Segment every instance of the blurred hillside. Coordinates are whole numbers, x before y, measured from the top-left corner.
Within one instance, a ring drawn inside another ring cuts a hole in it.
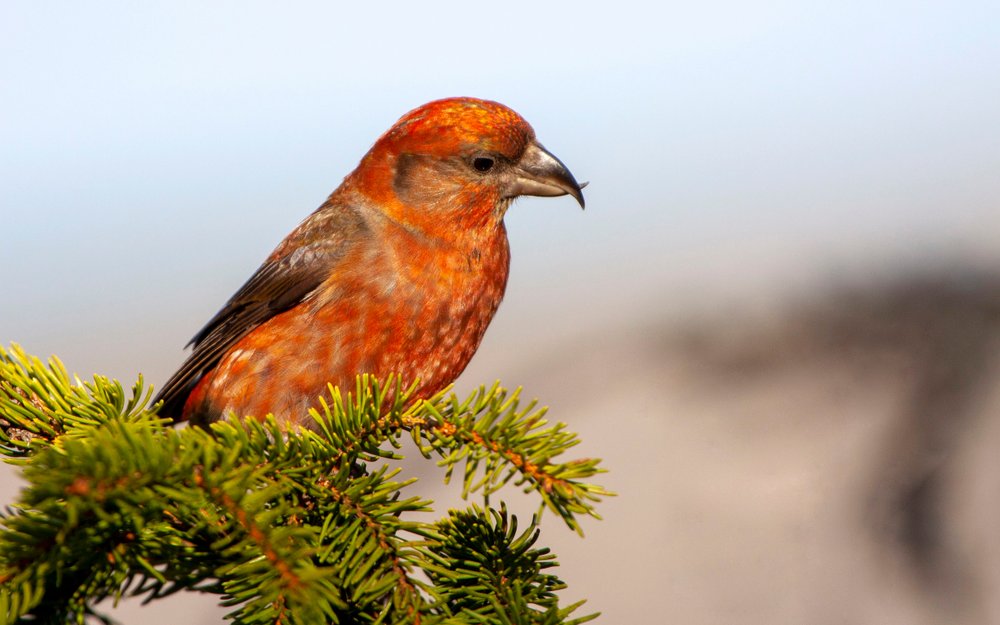
[[[582,547],[569,538],[552,545],[565,563],[572,590],[606,613],[607,622],[670,622],[692,624],[975,624],[1000,622],[1000,603],[994,591],[1000,581],[1000,461],[996,453],[1000,437],[1000,273],[966,268],[938,268],[853,280],[753,307],[707,305],[682,319],[654,319],[624,331],[580,335],[513,377],[539,384],[538,394],[558,407],[555,415],[580,429],[588,452],[605,457],[608,485],[622,495],[602,506],[606,521],[589,525]]]

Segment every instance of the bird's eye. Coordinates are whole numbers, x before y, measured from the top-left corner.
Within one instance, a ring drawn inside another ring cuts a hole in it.
[[[487,157],[482,156],[474,158],[472,165],[479,172],[484,173],[489,171],[493,168],[494,164],[494,159]]]

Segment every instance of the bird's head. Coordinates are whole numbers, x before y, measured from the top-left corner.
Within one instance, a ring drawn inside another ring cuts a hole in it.
[[[421,228],[462,225],[473,227],[499,223],[512,199],[522,195],[545,196],[572,195],[583,207],[584,203],[581,187],[567,168],[535,139],[534,130],[520,115],[500,103],[470,98],[449,98],[428,103],[406,114],[379,139],[348,180],[396,219]]]

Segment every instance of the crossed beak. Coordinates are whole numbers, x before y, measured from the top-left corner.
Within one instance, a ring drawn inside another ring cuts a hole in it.
[[[510,197],[524,195],[550,197],[555,196],[570,195],[575,198],[583,209],[585,203],[581,188],[587,184],[580,185],[563,163],[540,144],[532,141],[515,166],[513,171],[514,177],[510,187]]]

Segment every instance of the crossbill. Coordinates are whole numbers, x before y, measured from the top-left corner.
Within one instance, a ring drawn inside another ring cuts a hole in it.
[[[471,98],[451,98],[431,102],[407,113],[375,143],[359,164],[325,202],[284,239],[243,286],[191,341],[193,352],[157,394],[162,416],[204,424],[231,413],[262,417],[272,412],[282,425],[309,424],[308,411],[330,383],[352,389],[356,375],[369,372],[381,380],[394,373],[407,383],[417,382],[415,398],[430,396],[452,382],[467,367],[504,295],[509,271],[509,246],[503,219],[513,199],[519,196],[572,196],[583,206],[582,188],[563,164],[537,141],[532,127],[518,114],[500,103]]]

